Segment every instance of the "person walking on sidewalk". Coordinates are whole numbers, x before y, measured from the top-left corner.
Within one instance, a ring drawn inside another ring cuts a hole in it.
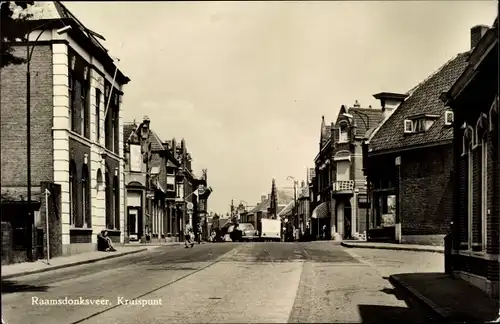
[[[187,245],[191,245],[191,249],[194,245],[194,243],[192,240],[193,229],[191,225],[189,223],[187,224],[186,224],[184,229],[185,241],[185,248],[186,248],[190,247]]]

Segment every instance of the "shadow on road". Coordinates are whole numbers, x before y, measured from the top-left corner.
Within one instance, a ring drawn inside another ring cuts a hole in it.
[[[11,293],[26,292],[44,292],[46,291],[51,287],[47,286],[38,286],[34,285],[20,284],[15,281],[12,281],[6,280],[1,282],[1,293],[2,295]]]
[[[162,267],[160,268],[149,268],[145,270],[150,271],[170,271],[174,270],[181,271],[194,271],[198,270],[197,268],[189,267]]]
[[[413,299],[406,293],[399,288],[385,288],[380,290],[380,291],[393,296],[399,300],[404,301],[407,307],[384,306],[380,305],[364,305],[362,304],[358,305],[359,313],[362,319],[362,323],[419,323],[436,322],[435,316],[426,309],[422,308],[420,304]]]

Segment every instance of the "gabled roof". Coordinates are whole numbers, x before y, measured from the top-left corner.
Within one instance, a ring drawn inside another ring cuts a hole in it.
[[[346,113],[352,115],[355,123],[357,127],[356,130],[356,135],[363,137],[366,135],[367,131],[379,124],[383,118],[383,114],[382,109],[366,108],[353,107],[346,109]],[[339,116],[341,112],[342,108],[339,112]]]
[[[164,151],[165,149],[161,140],[157,134],[152,130],[150,130],[149,135],[149,140],[151,143],[151,150],[156,152],[160,151]]]
[[[123,126],[123,142],[126,144],[132,133],[136,131],[138,126],[136,123],[124,123]]]
[[[410,95],[393,113],[382,125],[378,131],[374,134],[370,141],[370,152],[390,150],[446,141],[453,139],[453,128],[444,126],[444,116],[445,106],[440,99],[441,93],[449,89],[465,69],[469,52],[458,54],[458,55],[446,63],[442,67],[412,90]],[[414,134],[404,134],[404,120],[419,114],[428,114],[439,115],[439,117],[431,127],[426,132]]]
[[[295,205],[294,201],[292,201],[284,207],[278,214],[278,216],[286,216],[293,211],[293,209]]]

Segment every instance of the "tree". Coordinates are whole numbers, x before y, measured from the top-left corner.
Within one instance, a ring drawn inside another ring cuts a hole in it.
[[[22,15],[15,15],[14,9],[18,6],[24,10],[35,1],[0,1],[0,31],[1,35],[0,50],[0,68],[13,64],[21,64],[26,62],[26,58],[15,56],[13,53],[13,48],[8,43],[20,40],[22,41],[26,41],[26,36],[29,28],[25,22],[30,16],[26,14]]]

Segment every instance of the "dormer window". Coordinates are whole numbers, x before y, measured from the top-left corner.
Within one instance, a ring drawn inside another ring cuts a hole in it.
[[[405,120],[404,123],[404,132],[407,133],[412,133],[414,132],[413,121],[411,120]]]
[[[450,126],[453,124],[454,118],[454,112],[450,110],[446,110],[448,111],[445,111],[445,125]]]
[[[348,141],[348,125],[344,122],[345,123],[340,123],[339,128],[339,138],[338,142],[341,143],[347,143]]]
[[[404,120],[404,134],[410,134],[426,132],[436,122],[434,121],[440,117],[437,115],[421,114]]]

